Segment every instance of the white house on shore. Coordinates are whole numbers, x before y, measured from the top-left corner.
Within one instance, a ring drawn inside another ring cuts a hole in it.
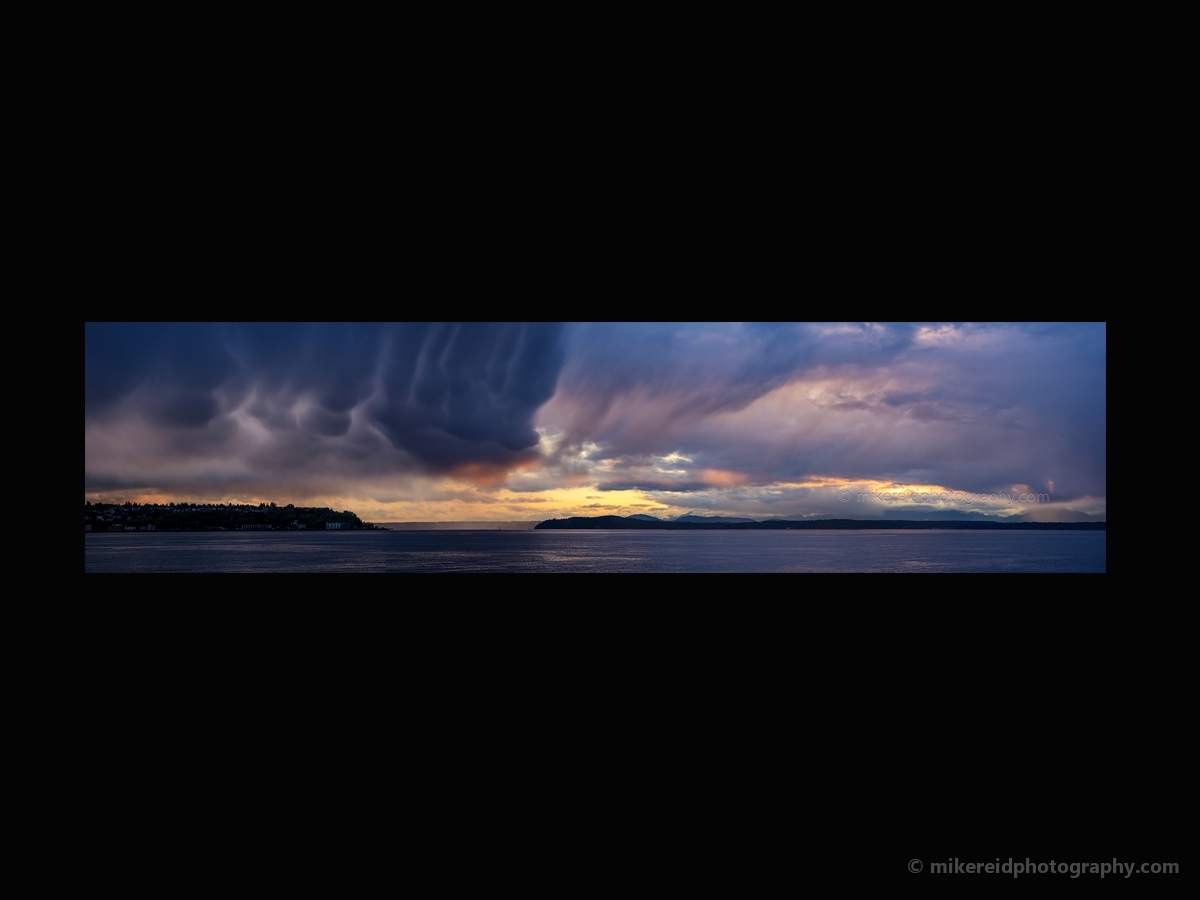
[[[343,523],[337,522],[326,522],[326,529],[341,529]]]

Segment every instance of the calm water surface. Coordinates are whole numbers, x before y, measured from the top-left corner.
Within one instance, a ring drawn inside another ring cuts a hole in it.
[[[1106,532],[862,531],[554,531],[510,532],[473,531],[306,533],[130,533],[85,535],[85,572],[98,572],[700,572],[1106,572]]]

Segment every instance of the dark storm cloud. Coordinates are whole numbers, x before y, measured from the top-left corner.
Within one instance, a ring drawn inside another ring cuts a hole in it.
[[[469,463],[515,464],[539,439],[531,424],[535,410],[553,395],[564,355],[559,327],[536,325],[471,325],[427,326],[405,330],[395,341],[399,351],[386,354],[382,371],[383,395],[367,409],[397,445],[430,465],[449,469]]]
[[[144,413],[156,421],[185,425],[202,424],[215,413],[209,404],[216,388],[227,381],[234,370],[235,362],[224,347],[222,326],[209,324],[88,323],[85,327],[85,415],[90,417],[101,413],[139,387],[151,387],[153,395]]]
[[[170,481],[165,472],[181,460],[202,455],[272,479],[285,471],[296,475],[336,471],[344,475],[410,470],[438,473],[460,469],[494,472],[525,462],[539,439],[531,424],[535,410],[553,394],[564,355],[559,326],[509,324],[495,325],[89,323],[85,328],[85,425],[89,438],[85,468],[89,483],[113,480],[112,471],[124,471],[125,480]],[[144,475],[131,472],[131,443],[157,447],[163,452]]]

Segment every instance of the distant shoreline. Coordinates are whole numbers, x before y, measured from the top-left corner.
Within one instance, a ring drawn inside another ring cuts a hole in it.
[[[384,522],[378,523],[380,527],[385,527],[391,530],[408,531],[436,531],[459,530],[482,531],[533,531],[540,523],[536,521],[506,521],[502,522],[470,521],[451,521],[449,522]]]
[[[567,529],[572,530],[600,529],[605,530],[993,530],[1016,531],[1066,530],[1081,531],[1106,531],[1106,522],[992,522],[949,520],[863,520],[841,519],[721,523],[654,521],[613,516],[549,519],[535,526],[539,530]]]

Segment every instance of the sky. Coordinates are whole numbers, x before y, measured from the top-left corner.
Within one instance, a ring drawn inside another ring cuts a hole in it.
[[[717,515],[753,518],[950,518],[981,515],[1010,520],[1077,521],[1106,519],[1106,323],[569,323],[565,324],[203,323],[85,323],[85,500],[113,502],[270,502],[351,510],[369,522],[532,521],[578,515]]]

